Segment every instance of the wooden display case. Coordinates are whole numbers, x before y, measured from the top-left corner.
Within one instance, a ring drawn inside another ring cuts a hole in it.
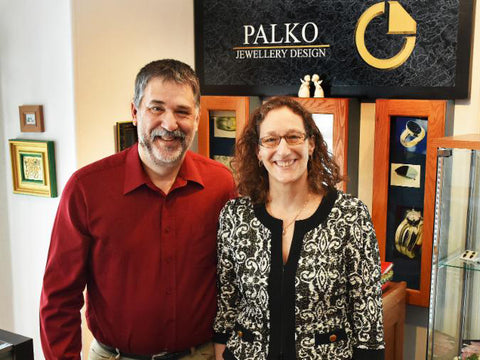
[[[248,119],[249,113],[249,97],[220,96],[202,96],[201,99],[200,119],[198,131],[198,152],[203,155],[224,163],[228,166],[234,151],[235,141],[240,135]]]
[[[404,323],[405,321],[406,305],[405,301],[406,295],[406,283],[404,282],[397,283],[391,282],[383,294],[382,298],[383,302],[384,337],[385,341],[385,360],[403,360]]]
[[[373,194],[373,202],[372,217],[380,247],[381,260],[395,263],[394,281],[407,281],[407,303],[424,307],[428,307],[430,288],[430,277],[432,258],[432,240],[435,188],[436,154],[429,149],[429,144],[435,139],[443,136],[450,131],[453,107],[447,101],[439,100],[376,100],[376,107]]]
[[[359,140],[359,123],[360,105],[357,99],[337,98],[295,98],[295,100],[304,106],[308,111],[312,113],[315,121],[331,150],[340,168],[342,174],[348,176],[348,181],[344,181],[339,187],[342,190],[356,196],[358,192],[358,162]]]

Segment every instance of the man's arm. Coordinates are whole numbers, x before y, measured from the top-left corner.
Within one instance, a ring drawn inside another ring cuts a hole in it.
[[[80,360],[81,342],[81,321],[80,310],[84,303],[83,293],[86,283],[86,264],[91,240],[88,234],[87,217],[87,209],[83,192],[74,174],[64,189],[57,213],[52,232],[50,247],[45,271],[40,304],[40,333],[45,359],[49,360],[60,359],[65,360],[69,359]]]

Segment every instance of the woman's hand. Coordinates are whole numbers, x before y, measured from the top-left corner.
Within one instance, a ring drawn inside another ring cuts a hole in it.
[[[224,344],[214,343],[215,359],[216,360],[224,360],[223,355],[224,351],[226,347],[226,345]]]

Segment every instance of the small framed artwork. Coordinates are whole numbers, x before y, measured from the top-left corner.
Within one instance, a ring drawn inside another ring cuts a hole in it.
[[[374,158],[373,199],[372,218],[379,243],[381,260],[394,263],[394,281],[407,281],[407,303],[414,305],[427,307],[429,302],[435,194],[436,158],[435,151],[427,151],[429,145],[434,139],[442,137],[451,132],[452,104],[442,100],[387,100],[381,99],[376,101],[376,112]]]
[[[236,140],[241,134],[248,119],[249,113],[249,97],[215,96],[201,96],[201,103],[200,120],[198,130],[198,152],[207,157],[211,158],[224,164],[231,169],[230,162],[233,157]]]
[[[137,128],[132,121],[126,121],[124,122],[117,122],[115,126],[115,152],[119,152],[133,145],[138,141]]]
[[[353,195],[357,195],[358,191],[358,165],[360,105],[357,99],[339,98],[295,98],[295,100],[311,113],[314,120],[336,161],[340,168],[341,173],[347,177],[349,181],[343,181],[339,186],[340,189]]]
[[[23,105],[19,106],[20,126],[21,132],[44,132],[43,108],[42,105]]]
[[[53,141],[24,140],[18,139],[11,139],[9,142],[11,161],[13,185],[13,192],[19,194],[23,194],[47,197],[57,197],[54,145]]]

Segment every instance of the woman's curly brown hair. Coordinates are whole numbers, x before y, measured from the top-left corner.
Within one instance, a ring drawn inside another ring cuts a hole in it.
[[[257,156],[259,142],[260,126],[268,113],[273,110],[284,107],[288,108],[294,113],[300,116],[303,120],[307,136],[314,138],[315,148],[308,164],[308,183],[311,191],[315,193],[325,193],[335,188],[336,184],[344,179],[332,156],[328,151],[326,142],[313,120],[312,115],[293,99],[288,97],[275,97],[262,104],[252,115],[236,145],[235,156],[232,162],[232,166],[235,172],[238,190],[241,195],[249,196],[254,204],[266,203],[268,199],[269,184],[267,171],[259,162]]]

